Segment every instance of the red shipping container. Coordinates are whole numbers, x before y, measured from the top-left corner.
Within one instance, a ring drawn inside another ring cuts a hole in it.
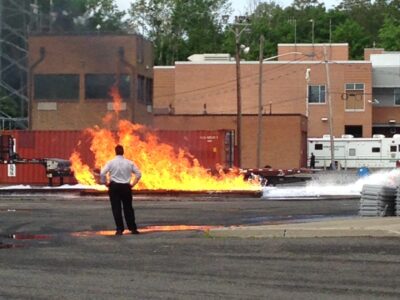
[[[92,167],[94,158],[90,150],[91,137],[82,131],[25,131],[16,130],[12,131],[2,131],[0,135],[10,135],[14,137],[16,152],[20,158],[29,159],[57,158],[68,160],[73,152],[76,150],[81,154],[82,161]],[[233,136],[231,131],[221,130],[216,131],[157,131],[160,142],[171,144],[176,149],[181,148],[188,152],[197,158],[202,166],[206,168],[214,168],[216,164],[220,164],[225,167],[232,167],[233,159]],[[40,164],[18,164],[12,165],[0,164],[0,184],[5,185],[29,184],[46,185],[48,184],[45,167]],[[64,184],[77,184],[76,180],[72,177],[64,177]],[[10,176],[9,168],[15,167],[15,176]]]
[[[181,148],[195,157],[199,161],[200,165],[206,168],[215,168],[216,164],[219,164],[225,167],[231,167],[233,163],[232,158],[232,149],[233,137],[230,131],[223,130],[213,131],[161,131],[157,131],[160,141],[171,145],[177,148]]]
[[[11,135],[15,140],[15,151],[21,159],[29,159],[58,158],[68,160],[74,150],[78,149],[85,156],[85,160],[93,161],[93,157],[90,152],[89,147],[90,140],[89,136],[85,135],[80,131],[22,131],[16,130],[14,131],[3,131],[1,135]],[[0,164],[0,184],[48,184],[45,166],[38,164],[32,164],[15,164],[15,176],[9,176],[9,172],[10,165]],[[65,177],[63,183],[76,184],[76,180],[72,177]]]

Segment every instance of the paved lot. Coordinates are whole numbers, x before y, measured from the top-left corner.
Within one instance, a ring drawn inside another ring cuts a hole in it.
[[[398,299],[400,295],[400,278],[398,271],[400,266],[399,239],[395,237],[263,238],[215,237],[207,231],[171,231],[157,232],[161,227],[151,226],[184,225],[221,226],[242,225],[278,224],[341,218],[354,219],[358,209],[358,201],[353,200],[305,201],[268,201],[256,199],[202,199],[198,198],[170,199],[145,198],[134,202],[140,229],[149,232],[138,236],[126,235],[119,237],[112,236],[114,227],[108,202],[105,198],[77,198],[52,195],[48,196],[1,196],[0,201],[0,299],[288,299]]]

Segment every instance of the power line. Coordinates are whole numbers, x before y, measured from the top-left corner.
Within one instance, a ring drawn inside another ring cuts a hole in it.
[[[174,93],[167,94],[156,96],[159,98],[168,98],[172,96],[176,96],[193,93],[201,91],[208,90],[215,88],[219,88],[226,85],[232,84],[236,82],[236,79],[231,79],[214,85],[210,85],[205,87],[193,89],[191,90]],[[262,72],[265,73],[275,72],[282,68],[286,68],[287,67],[295,62],[301,61],[301,57],[296,59],[279,65],[273,68],[266,70]],[[245,76],[242,76],[242,80],[244,80],[258,77],[259,73],[257,72],[253,72]]]

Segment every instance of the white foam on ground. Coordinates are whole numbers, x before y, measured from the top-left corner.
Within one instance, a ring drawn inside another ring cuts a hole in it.
[[[362,187],[366,184],[381,185],[393,187],[398,187],[400,184],[400,169],[395,169],[388,171],[381,171],[373,173],[370,175],[355,180],[349,176],[349,180],[347,184],[334,184],[335,178],[334,174],[329,180],[322,182],[318,180],[312,180],[307,182],[306,186],[298,187],[263,187],[263,194],[262,198],[268,199],[269,198],[299,198],[331,196],[359,196],[362,190]]]
[[[80,184],[72,185],[64,184],[66,185],[54,186],[40,186],[22,185],[4,186],[0,187],[0,189],[6,190],[10,190],[29,189],[78,189],[76,190],[83,189],[92,189],[96,188],[96,186],[84,185]]]
[[[0,187],[0,189],[7,189],[5,190],[14,189],[31,189],[31,186],[29,185],[15,185],[11,186],[6,186]]]
[[[64,184],[66,185],[57,186],[49,187],[51,186],[41,187],[44,189],[87,189],[91,190],[100,187],[100,185],[96,186],[86,185],[80,184],[72,185]],[[104,187],[103,185],[102,187]]]
[[[362,190],[363,184],[369,184],[382,185],[394,187],[400,186],[400,169],[395,169],[388,171],[381,171],[372,173],[371,175],[360,178],[352,176],[346,177],[340,173],[333,173],[325,176],[323,182],[317,179],[307,182],[305,186],[292,187],[277,186],[279,187],[263,187],[262,190],[263,194],[262,198],[266,199],[271,198],[304,198],[311,197],[336,196],[359,196]],[[70,190],[90,189],[97,188],[93,186],[80,184],[72,185],[64,184],[66,185],[48,187],[50,186],[41,187],[26,185],[22,185],[4,186],[0,187],[1,190],[38,189],[72,189]],[[338,179],[341,179],[341,184],[337,183]],[[101,188],[105,186],[98,186]]]

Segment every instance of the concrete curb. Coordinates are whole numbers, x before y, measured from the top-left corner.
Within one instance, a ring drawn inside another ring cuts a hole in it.
[[[251,226],[221,228],[211,229],[208,234],[213,237],[228,237],[251,238],[265,238],[284,237],[288,238],[331,237],[359,237],[363,236],[378,237],[400,237],[400,218],[396,217],[363,217],[365,218],[357,217],[350,219],[346,219],[304,223],[271,225]]]

